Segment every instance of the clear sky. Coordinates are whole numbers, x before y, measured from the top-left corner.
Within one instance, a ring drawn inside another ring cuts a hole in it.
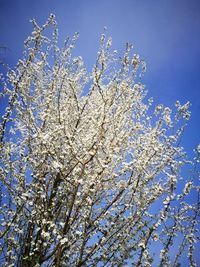
[[[172,107],[177,99],[182,103],[189,100],[192,104],[191,110],[192,116],[187,129],[182,143],[190,154],[192,150],[200,141],[200,0],[0,0],[0,45],[8,47],[8,51],[4,56],[4,61],[13,67],[20,57],[22,57],[23,43],[26,38],[32,31],[32,26],[29,22],[29,18],[35,18],[39,24],[43,24],[51,12],[55,14],[59,27],[59,31],[61,39],[67,36],[71,36],[77,31],[81,34],[77,44],[76,53],[82,56],[90,69],[95,61],[100,35],[103,31],[105,25],[108,30],[108,35],[113,36],[113,48],[123,52],[126,42],[134,43],[136,53],[137,51],[147,63],[147,72],[143,80],[146,85],[149,92],[149,96],[154,98],[156,104],[161,103]]]
[[[163,103],[171,107],[178,98],[182,103],[188,100],[192,102],[192,117],[185,135],[184,144],[187,150],[192,150],[200,141],[200,66],[200,0],[79,0],[0,0],[0,45],[6,45],[9,49],[4,58],[9,65],[13,66],[22,55],[24,39],[29,35],[32,30],[32,26],[29,22],[29,18],[34,18],[40,23],[44,23],[50,13],[55,14],[59,25],[59,31],[61,39],[78,31],[80,35],[76,50],[77,54],[82,55],[90,68],[94,62],[98,46],[99,37],[105,25],[108,29],[108,34],[113,37],[113,45],[115,49],[122,51],[126,42],[130,42],[134,44],[135,50],[146,60],[148,69],[143,81],[146,85],[150,95],[154,98],[156,103]]]

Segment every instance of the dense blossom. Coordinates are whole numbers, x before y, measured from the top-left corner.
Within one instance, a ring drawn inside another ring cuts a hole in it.
[[[132,46],[127,44],[123,56],[119,57],[117,51],[112,49],[112,39],[102,35],[96,63],[91,72],[87,72],[82,58],[73,56],[73,50],[78,34],[66,41],[62,49],[58,48],[58,35],[55,17],[51,15],[46,24],[41,27],[33,20],[34,31],[25,43],[26,49],[23,59],[19,61],[15,69],[8,72],[7,79],[1,81],[3,89],[2,98],[8,104],[1,122],[1,161],[0,165],[1,187],[0,232],[1,252],[0,261],[1,266],[71,266],[179,266],[182,258],[191,266],[196,266],[194,253],[198,237],[197,232],[199,196],[198,175],[199,145],[196,151],[196,157],[193,162],[189,161],[184,150],[179,144],[187,121],[190,117],[189,102],[183,105],[176,101],[176,112],[163,105],[157,105],[154,109],[152,99],[147,99],[145,87],[140,81],[146,68],[145,62],[136,54],[132,54]],[[185,178],[181,170],[183,165],[189,165],[193,169]],[[51,28],[53,33],[51,38],[50,34]]]

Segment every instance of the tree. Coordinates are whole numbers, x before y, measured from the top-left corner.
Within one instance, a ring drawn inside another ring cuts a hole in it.
[[[199,191],[197,184],[199,147],[195,161],[190,162],[179,142],[190,114],[188,110],[190,104],[176,103],[177,112],[161,105],[152,108],[152,99],[146,99],[146,90],[140,79],[145,69],[145,64],[138,55],[132,53],[132,46],[127,44],[124,54],[121,58],[111,48],[111,39],[102,34],[97,60],[90,75],[86,70],[81,57],[71,55],[78,35],[66,41],[62,50],[57,47],[58,32],[55,19],[52,14],[45,24],[41,27],[32,19],[34,30],[25,43],[26,49],[23,60],[19,60],[16,69],[9,72],[6,80],[2,80],[3,91],[2,96],[7,105],[1,124],[1,213],[0,218],[2,222],[0,229],[1,247],[1,266],[119,266],[179,266],[181,258],[187,255],[190,266],[196,266],[194,258],[195,240],[198,219]],[[187,180],[182,177],[182,167],[186,164],[193,166],[193,171]],[[192,204],[189,194],[193,196]],[[52,38],[49,37],[52,28]]]

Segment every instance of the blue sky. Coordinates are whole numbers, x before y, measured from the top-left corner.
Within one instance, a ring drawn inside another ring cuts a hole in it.
[[[9,49],[5,56],[5,61],[12,67],[22,55],[23,47],[23,42],[32,30],[32,26],[29,22],[29,18],[34,18],[40,23],[44,23],[50,13],[55,13],[59,26],[60,39],[64,39],[67,35],[71,36],[76,30],[81,34],[77,44],[76,53],[84,57],[86,63],[89,68],[94,64],[98,45],[99,37],[105,25],[108,29],[108,35],[113,36],[113,48],[123,51],[126,42],[130,42],[134,44],[135,49],[147,63],[147,72],[143,80],[146,85],[150,96],[154,97],[155,103],[162,103],[171,107],[178,98],[181,102],[192,101],[192,117],[186,132],[183,144],[189,152],[199,143],[200,139],[199,129],[200,125],[200,43],[200,1],[196,0],[145,0],[56,0],[0,0],[0,44],[8,47]]]
[[[91,68],[95,61],[100,35],[103,31],[105,25],[108,30],[108,35],[113,36],[113,48],[122,52],[126,42],[130,42],[134,44],[135,52],[139,53],[143,59],[147,62],[147,72],[143,80],[149,92],[149,97],[153,97],[156,104],[161,103],[172,107],[177,99],[182,103],[189,100],[192,104],[191,110],[192,116],[185,133],[183,140],[183,144],[190,155],[192,150],[200,141],[200,24],[200,0],[165,0],[0,0],[0,45],[8,47],[8,52],[4,55],[4,59],[12,68],[22,56],[23,43],[26,38],[32,31],[32,26],[29,22],[29,18],[35,18],[39,24],[43,24],[51,13],[55,14],[59,27],[60,38],[63,39],[67,36],[71,36],[77,31],[81,34],[76,47],[76,53],[84,58],[88,68]]]

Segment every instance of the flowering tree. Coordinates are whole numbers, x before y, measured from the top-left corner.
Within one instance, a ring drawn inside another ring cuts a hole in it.
[[[67,40],[62,49],[57,47],[57,28],[54,16],[50,16],[46,24],[41,27],[33,20],[34,31],[25,43],[26,49],[24,59],[19,61],[15,70],[9,72],[6,80],[2,80],[2,96],[7,105],[1,124],[1,161],[0,165],[1,187],[0,231],[1,253],[0,261],[2,266],[77,266],[179,266],[181,258],[187,255],[188,265],[196,266],[194,254],[198,212],[199,194],[197,183],[199,149],[197,148],[196,163],[189,162],[184,151],[179,142],[184,130],[185,121],[189,119],[189,103],[182,105],[176,102],[176,113],[161,104],[152,109],[152,99],[145,100],[146,92],[141,80],[141,75],[145,69],[145,64],[137,54],[132,55],[132,48],[128,43],[121,59],[111,48],[111,40],[102,35],[97,60],[92,72],[88,74],[81,58],[71,55],[77,35],[71,40]],[[193,171],[186,181],[182,176],[181,167],[186,163],[193,165]],[[53,32],[51,40],[44,35],[47,29],[47,37]]]

